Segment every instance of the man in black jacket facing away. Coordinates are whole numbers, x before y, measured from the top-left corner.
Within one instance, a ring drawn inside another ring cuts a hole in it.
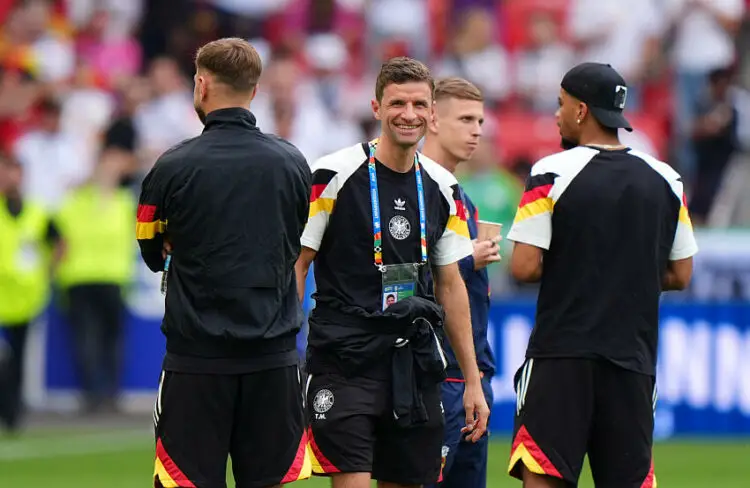
[[[300,238],[307,220],[312,176],[303,155],[289,142],[261,132],[248,108],[256,93],[262,63],[256,50],[243,39],[220,39],[204,46],[197,52],[194,99],[195,109],[206,127],[201,135],[182,143],[163,154],[143,182],[137,217],[137,236],[143,258],[153,272],[164,272],[165,312],[162,329],[166,337],[166,352],[154,412],[156,439],[155,486],[205,487],[224,486],[227,455],[232,455],[236,487],[271,487],[305,478],[310,474],[304,430],[303,404],[295,340],[302,318],[296,290],[294,265],[300,251]]]

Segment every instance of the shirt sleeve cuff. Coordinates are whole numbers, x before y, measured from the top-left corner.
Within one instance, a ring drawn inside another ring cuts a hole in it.
[[[531,235],[525,235],[511,230],[507,236],[507,239],[514,242],[518,242],[528,244],[545,250],[549,250],[549,239],[543,236]]]

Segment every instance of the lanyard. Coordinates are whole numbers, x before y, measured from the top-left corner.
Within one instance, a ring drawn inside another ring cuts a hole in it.
[[[384,271],[382,256],[382,237],[381,220],[375,160],[375,143],[369,143],[369,158],[368,165],[373,222],[374,242],[374,256],[375,264],[381,272]],[[420,166],[417,154],[415,153],[414,163],[418,197],[420,225],[420,236],[422,260],[421,265],[427,262],[426,216],[423,183]]]
[[[167,278],[169,271],[170,266],[172,257],[169,253],[166,257],[161,282],[161,293],[165,296],[167,289]]]

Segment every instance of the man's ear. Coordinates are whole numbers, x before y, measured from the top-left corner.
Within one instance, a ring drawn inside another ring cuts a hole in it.
[[[580,102],[578,106],[578,113],[576,119],[582,122],[583,122],[588,114],[589,112],[588,107],[585,103],[581,102]]]
[[[199,75],[196,80],[198,88],[199,97],[201,101],[205,100],[208,91],[207,86],[207,78],[201,75]]]
[[[372,99],[371,102],[371,106],[373,113],[373,115],[376,120],[381,120],[381,118],[379,112],[380,104],[376,99]]]
[[[428,121],[428,130],[432,133],[437,133],[439,129],[439,119],[436,111],[433,106],[433,109],[430,117]]]

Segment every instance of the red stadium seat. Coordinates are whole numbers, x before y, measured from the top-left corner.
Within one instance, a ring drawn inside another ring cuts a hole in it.
[[[560,145],[560,136],[554,117],[550,115],[542,115],[520,111],[502,112],[497,115],[497,134],[496,143],[500,159],[510,165],[517,159],[528,159],[533,162],[561,150]],[[662,159],[666,158],[668,147],[668,137],[661,119],[639,114],[628,114],[628,118],[635,130],[642,133],[647,137],[656,150],[655,156]]]
[[[533,161],[560,150],[560,135],[553,116],[535,114],[524,112],[500,112],[497,117],[497,144],[501,159],[509,163],[519,158],[527,158]]]

